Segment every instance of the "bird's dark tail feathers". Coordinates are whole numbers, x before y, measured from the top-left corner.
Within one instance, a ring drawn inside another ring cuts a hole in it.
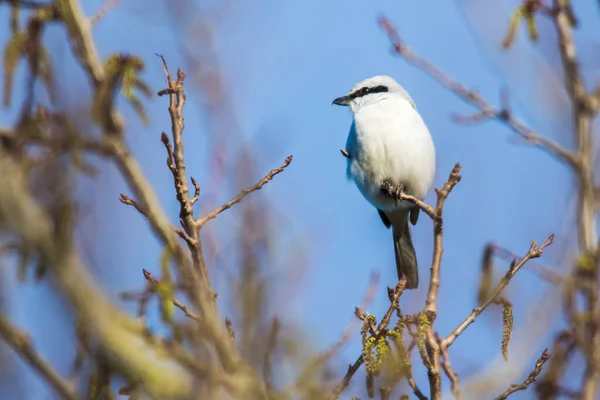
[[[406,277],[406,289],[416,289],[418,286],[418,268],[415,250],[413,245],[408,217],[408,211],[404,218],[399,218],[393,224],[393,236],[395,257],[399,281],[403,275]]]

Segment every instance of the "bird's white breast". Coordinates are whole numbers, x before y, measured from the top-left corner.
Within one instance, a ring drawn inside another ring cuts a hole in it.
[[[403,98],[389,98],[363,107],[355,113],[346,146],[350,156],[347,167],[347,176],[354,181],[363,196],[377,208],[386,211],[409,206],[406,202],[398,203],[383,196],[380,191],[381,184],[386,180],[394,184],[403,183],[405,192],[423,200],[432,183],[435,172],[435,149],[429,132],[421,117],[408,101]]]

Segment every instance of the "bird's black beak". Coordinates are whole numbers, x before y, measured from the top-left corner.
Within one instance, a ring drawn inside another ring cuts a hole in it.
[[[351,100],[349,96],[346,95],[346,96],[339,97],[333,100],[332,105],[348,106]]]

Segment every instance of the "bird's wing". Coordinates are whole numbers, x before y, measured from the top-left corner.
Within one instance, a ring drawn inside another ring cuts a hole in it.
[[[388,217],[387,216],[382,210],[378,209],[377,210],[379,215],[382,221],[386,228],[390,228],[391,224],[391,223]]]
[[[420,208],[416,207],[413,207],[410,212],[410,221],[413,226],[416,225],[419,216]]]

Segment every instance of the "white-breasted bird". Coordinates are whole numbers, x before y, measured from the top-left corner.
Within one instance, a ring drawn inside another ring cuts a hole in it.
[[[392,227],[395,256],[398,278],[406,276],[406,288],[413,289],[418,287],[418,271],[416,255],[412,240],[409,221],[414,225],[417,221],[419,209],[407,201],[397,201],[386,194],[382,188],[389,185],[399,188],[405,193],[420,199],[424,198],[431,186],[435,175],[435,149],[432,138],[412,99],[400,84],[388,76],[376,76],[357,83],[347,95],[335,99],[332,104],[350,107],[353,114],[353,119],[346,145],[347,167],[346,177],[353,180],[361,193],[377,210],[382,221],[387,228]]]

